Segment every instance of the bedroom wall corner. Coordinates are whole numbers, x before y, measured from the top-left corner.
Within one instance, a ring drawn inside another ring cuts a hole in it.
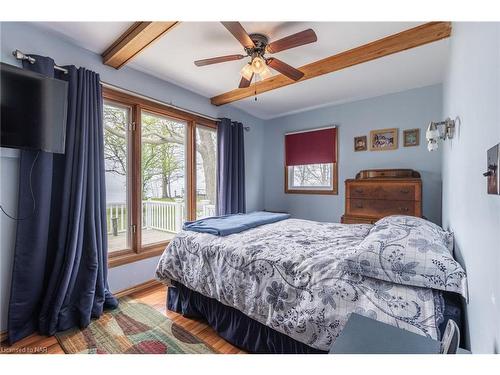
[[[474,353],[500,353],[500,196],[486,194],[486,180],[481,174],[486,171],[486,151],[500,141],[500,23],[453,23],[450,50],[450,56],[446,79],[443,88],[443,115],[452,117],[459,116],[460,120],[454,139],[443,143],[443,227],[453,231],[455,236],[455,254],[467,271],[470,301],[466,306],[467,333],[465,332],[467,344]]]
[[[357,172],[364,169],[389,168],[411,168],[421,173],[423,184],[423,213],[429,220],[441,224],[441,151],[429,153],[425,140],[425,133],[428,123],[440,119],[442,115],[442,84],[428,86],[347,103],[329,106],[300,113],[268,120],[264,129],[265,155],[264,173],[265,179],[265,208],[269,210],[285,211],[297,218],[329,222],[339,222],[344,212],[345,198],[345,190],[344,181],[349,178],[354,178]],[[284,136],[286,132],[323,127],[334,124],[339,125],[339,164],[338,195],[294,194],[285,194],[283,189],[284,179]],[[369,135],[371,129],[399,128],[399,146],[397,150],[378,152],[369,151],[355,152],[353,148],[355,136]],[[403,147],[403,129],[420,128],[420,145],[415,147]]]

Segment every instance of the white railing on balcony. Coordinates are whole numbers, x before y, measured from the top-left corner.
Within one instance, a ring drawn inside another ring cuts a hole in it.
[[[142,201],[142,229],[153,229],[175,233],[180,231],[185,220],[185,215],[184,202],[182,201],[171,202],[155,201]]]
[[[198,218],[204,217],[216,216],[216,206],[211,204],[210,205],[210,200],[201,200],[198,202],[197,211],[198,215],[197,213]],[[201,217],[200,216],[201,213]]]
[[[168,232],[175,233],[181,230],[182,226],[186,219],[186,215],[184,202],[181,200],[170,202],[148,200],[142,202],[142,229],[151,229]],[[121,202],[112,202],[107,204],[107,220],[108,234],[114,234],[114,225],[116,225],[116,233],[124,233],[127,229],[127,208],[125,203]],[[216,215],[215,205],[211,205],[209,200],[201,200],[198,204],[197,208],[198,212],[198,216],[207,217]]]
[[[125,232],[127,227],[127,208],[125,203],[121,202],[108,202],[106,206],[106,210],[107,224],[108,234],[113,234],[113,221],[116,220],[117,230],[118,233]]]

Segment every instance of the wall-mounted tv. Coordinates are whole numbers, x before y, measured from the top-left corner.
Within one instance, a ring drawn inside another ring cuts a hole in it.
[[[1,124],[0,143],[2,147],[38,150],[55,153],[64,153],[67,115],[67,94],[68,86],[67,82],[58,79],[46,77],[40,74],[22,69],[5,63],[1,63],[0,70]]]

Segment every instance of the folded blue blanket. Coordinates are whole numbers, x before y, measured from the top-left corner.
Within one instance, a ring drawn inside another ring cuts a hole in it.
[[[263,225],[287,219],[291,216],[288,214],[259,211],[258,211],[247,214],[236,214],[206,218],[190,222],[185,222],[183,229],[186,230],[204,233],[208,233],[220,236],[225,236],[243,231]]]

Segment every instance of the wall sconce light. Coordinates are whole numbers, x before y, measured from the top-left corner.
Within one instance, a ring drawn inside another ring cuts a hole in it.
[[[426,132],[426,139],[428,143],[428,151],[434,151],[438,149],[438,140],[452,139],[454,135],[455,127],[455,120],[451,120],[449,117],[445,120],[440,122],[430,122]]]

